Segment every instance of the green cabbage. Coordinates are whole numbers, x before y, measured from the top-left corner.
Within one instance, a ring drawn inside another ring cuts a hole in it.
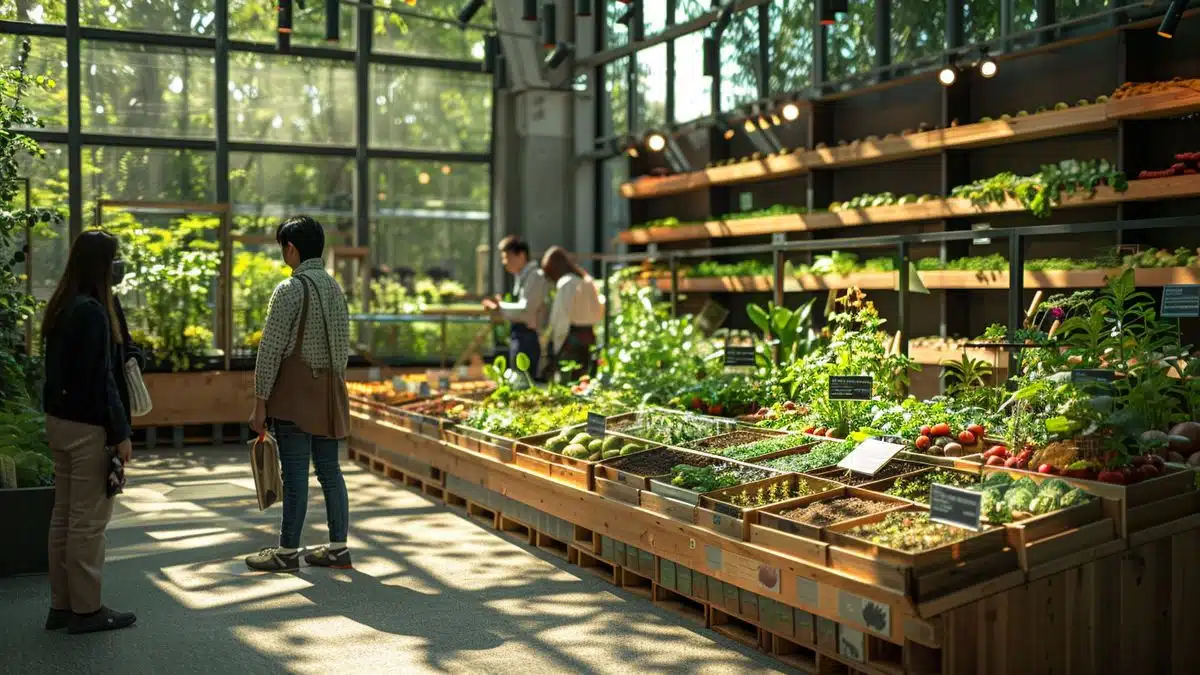
[[[1081,489],[1077,488],[1068,492],[1060,498],[1059,503],[1060,507],[1064,508],[1086,503],[1091,499],[1091,495]]]
[[[1050,479],[1042,483],[1038,493],[1040,494],[1053,494],[1059,497],[1072,490],[1071,486],[1061,479]]]
[[[1030,502],[1029,511],[1035,515],[1041,515],[1053,512],[1059,508],[1059,500],[1057,496],[1052,493],[1043,492],[1036,497]]]
[[[1007,488],[1013,481],[1011,477],[1007,473],[1001,472],[997,472],[986,475],[982,482],[982,487],[986,489],[994,487]]]
[[[1014,487],[1008,490],[1005,494],[1004,502],[1012,512],[1029,512],[1030,502],[1033,500],[1035,495],[1034,491],[1025,487],[1017,487],[1014,483]]]

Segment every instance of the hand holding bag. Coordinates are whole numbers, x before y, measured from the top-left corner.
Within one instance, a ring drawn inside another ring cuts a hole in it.
[[[152,402],[137,362],[133,357],[126,361],[124,368],[124,376],[126,381],[130,402],[130,416],[135,417],[145,416],[152,411]]]
[[[258,503],[260,510],[264,510],[282,497],[283,490],[277,440],[271,433],[267,432],[249,442],[250,448],[250,456]]]

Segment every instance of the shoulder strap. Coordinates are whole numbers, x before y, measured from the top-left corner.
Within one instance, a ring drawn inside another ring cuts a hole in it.
[[[302,276],[299,277],[305,286],[307,298],[307,290],[308,284],[312,284],[313,288],[312,294],[316,296],[320,314],[323,322],[327,350],[330,361],[331,369],[333,364],[332,343],[327,314],[327,308],[321,303],[321,299],[318,291],[315,282]]]
[[[309,295],[307,286],[301,279],[302,301],[302,306],[301,311],[297,320],[296,333],[296,343],[292,353],[302,355],[302,349],[304,344],[306,329],[307,317],[309,306]]]

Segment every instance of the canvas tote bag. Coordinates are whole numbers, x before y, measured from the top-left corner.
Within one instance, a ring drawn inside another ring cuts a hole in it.
[[[282,497],[283,491],[280,462],[277,442],[274,436],[268,432],[249,441],[252,471],[255,484],[257,500],[260,510],[264,510]]]
[[[152,401],[144,382],[140,369],[135,359],[131,358],[125,363],[124,374],[130,400],[130,416],[135,417],[145,416],[152,411]]]

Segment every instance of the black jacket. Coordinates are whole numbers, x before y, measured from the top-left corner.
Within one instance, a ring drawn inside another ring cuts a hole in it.
[[[46,376],[43,392],[43,403],[46,414],[59,418],[104,427],[107,445],[115,445],[131,437],[128,397],[123,371],[126,354],[124,345],[115,344],[112,338],[108,313],[102,303],[90,296],[79,295],[65,307],[52,332],[46,336],[45,362]],[[121,309],[118,304],[116,309],[126,346],[131,344]]]

